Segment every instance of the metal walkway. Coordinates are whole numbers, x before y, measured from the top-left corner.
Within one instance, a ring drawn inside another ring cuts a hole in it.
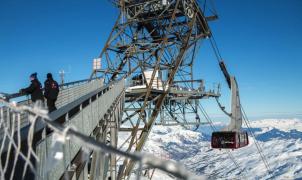
[[[121,117],[122,113],[124,94],[124,80],[100,88],[96,88],[96,84],[92,83],[83,87],[83,91],[78,91],[74,90],[79,88],[72,89],[74,93],[82,94],[80,92],[85,92],[85,88],[96,89],[86,94],[78,97],[63,106],[55,112],[50,114],[51,119],[60,119],[62,116],[65,125],[75,128],[79,132],[85,135],[96,137],[100,135],[106,136],[109,124],[111,128],[117,128],[118,121]],[[68,169],[69,176],[75,173],[76,169],[79,171],[76,166],[84,163],[85,165],[82,170],[88,167],[86,162],[76,159],[77,154],[81,154],[81,146],[69,141],[64,143],[62,151],[64,155],[63,161],[59,161],[58,165],[53,168],[47,174],[43,174],[46,168],[42,166],[38,166],[39,174],[43,179],[59,179],[64,173]],[[51,134],[37,144],[37,153],[41,160],[40,164],[46,164],[46,153],[53,152],[52,146],[51,146],[53,135]],[[99,140],[103,142],[107,140],[100,138]],[[81,174],[88,171],[80,171]],[[117,143],[111,142],[112,146]],[[65,104],[63,100],[61,104]],[[71,95],[66,97],[72,97]],[[104,127],[100,127],[101,124]],[[117,139],[116,137],[111,137]]]
[[[99,141],[104,142],[108,142],[111,146],[116,147],[117,141],[117,129],[119,121],[122,117],[124,102],[124,92],[125,94],[124,80],[104,85],[102,80],[97,79],[90,81],[86,80],[69,83],[62,85],[58,100],[56,104],[58,109],[48,115],[53,122],[58,123],[67,127],[71,127],[84,135],[93,137]],[[35,176],[39,179],[55,179],[75,177],[79,179],[87,177],[89,157],[85,159],[81,156],[84,150],[81,146],[69,141],[64,142],[54,141],[55,133],[47,127],[40,121],[35,125],[33,145],[36,153],[40,161],[35,165],[37,169],[37,174],[28,173],[25,179],[31,179]],[[29,134],[31,113],[22,113],[20,117],[21,126],[21,132],[18,131],[17,124],[12,122],[14,118],[10,117],[12,113],[8,108],[2,107],[5,117],[2,119],[8,119],[6,123],[8,128],[15,130],[14,137],[20,132],[22,141],[26,141]],[[61,153],[63,158],[58,162],[53,162],[57,159],[48,160],[53,155],[56,159],[56,154],[52,153]],[[100,172],[100,165],[91,163],[91,167]],[[20,101],[19,104],[24,104],[31,105],[30,100]],[[20,97],[16,94],[7,97],[7,100]],[[4,133],[2,132],[0,137],[1,143],[8,140],[3,137]],[[21,151],[27,152],[27,148],[23,146]],[[115,160],[111,159],[111,164],[115,164]],[[17,167],[21,174],[23,169]],[[94,173],[95,176],[99,176],[101,173]],[[55,143],[64,143],[59,146]],[[88,152],[89,155],[94,152]],[[52,165],[56,163],[56,167]],[[93,156],[100,157],[93,154]],[[116,168],[111,169],[115,171]],[[14,127],[8,126],[13,125]]]

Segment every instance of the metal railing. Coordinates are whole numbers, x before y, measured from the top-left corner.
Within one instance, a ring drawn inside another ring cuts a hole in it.
[[[63,86],[61,86],[61,89],[58,96],[56,104],[57,108],[63,107],[65,105],[84,95],[100,88],[103,86],[103,79],[95,79],[91,81],[79,81],[75,83],[68,83]]]
[[[59,85],[60,89],[64,89],[79,85],[88,83],[93,80],[97,80],[96,79],[101,80],[97,78],[95,78],[93,79],[87,79],[75,81],[62,84]],[[18,93],[14,93],[10,94],[6,93],[1,93],[2,95],[2,99],[6,99],[4,100],[9,101],[12,99],[18,98],[24,96],[26,96],[26,94]]]
[[[78,98],[96,90],[101,88],[103,85],[103,79],[91,79],[93,80],[85,79],[87,80],[83,80],[72,82],[67,83],[60,85],[60,90],[56,103],[57,110],[64,106],[77,99]],[[5,99],[6,101],[10,101],[21,97],[26,96],[26,95],[19,93],[16,93],[12,94],[7,94],[5,95]],[[21,128],[26,126],[29,124],[28,117],[28,113],[25,112],[20,114],[21,118]],[[17,102],[18,105],[32,105],[32,103],[30,99],[26,100],[25,100]],[[9,112],[7,112],[7,109],[4,109],[4,115],[7,116],[9,115]],[[0,139],[2,133],[0,129]]]

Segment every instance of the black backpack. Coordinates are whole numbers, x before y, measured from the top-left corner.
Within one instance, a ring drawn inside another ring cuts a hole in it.
[[[59,86],[57,82],[53,80],[54,81],[50,81],[49,84],[48,94],[49,98],[53,99],[57,99],[59,92]]]

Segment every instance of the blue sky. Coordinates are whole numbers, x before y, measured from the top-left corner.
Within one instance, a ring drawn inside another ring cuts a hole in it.
[[[231,74],[236,75],[240,88],[242,103],[250,116],[265,116],[269,117],[278,116],[296,117],[302,113],[302,35],[302,0],[255,0],[251,1],[229,0],[227,1],[215,1],[217,11],[219,16],[218,20],[210,23],[214,35],[222,55]],[[63,69],[68,72],[66,76],[67,81],[71,81],[88,78],[91,72],[93,58],[97,57],[102,49],[117,16],[118,12],[107,0],[92,0],[88,1],[80,0],[46,0],[40,1],[26,0],[0,0],[0,92],[15,92],[28,84],[28,75],[35,71],[43,82],[47,72],[52,72],[57,80],[59,70]],[[222,102],[226,105],[229,101],[228,90],[208,41],[205,40],[197,57],[195,68],[199,70],[197,77],[204,78],[210,87],[215,82],[221,82],[223,86],[223,93]],[[211,101],[207,100],[203,103],[211,115],[219,113],[217,106]]]

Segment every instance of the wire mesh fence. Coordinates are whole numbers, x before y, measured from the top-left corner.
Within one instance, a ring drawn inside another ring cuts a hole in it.
[[[33,144],[34,140],[34,133],[35,125],[39,116],[32,114],[28,116],[31,126],[23,130],[27,131],[26,137],[21,130],[22,128],[22,115],[29,113],[28,109],[31,109],[33,111],[38,111],[44,114],[48,112],[44,109],[40,108],[43,105],[38,103],[32,107],[22,106],[18,107],[16,103],[8,103],[1,100],[0,115],[0,124],[1,134],[0,138],[1,146],[0,150],[1,156],[0,171],[0,175],[1,179],[29,179],[34,178],[36,173],[35,162],[38,162],[38,158],[35,153]]]
[[[183,167],[177,163],[164,159],[160,159],[149,155],[138,153],[128,153],[108,145],[106,142],[101,142],[90,136],[82,133],[72,126],[64,126],[53,121],[49,118],[47,110],[44,109],[42,105],[38,103],[33,106],[19,105],[15,103],[9,103],[0,99],[0,113],[1,143],[0,151],[1,155],[0,172],[0,179],[60,179],[62,172],[57,175],[50,174],[51,170],[56,169],[67,172],[72,171],[74,167],[70,165],[61,166],[62,162],[69,158],[66,152],[66,144],[80,147],[82,150],[81,158],[85,161],[89,161],[92,151],[96,151],[101,152],[108,156],[113,154],[133,160],[138,163],[137,179],[141,179],[143,165],[152,169],[157,168],[174,176],[181,179],[202,179],[206,177],[196,177],[189,172]],[[25,129],[21,127],[21,114],[27,113],[30,125]],[[82,179],[87,179],[91,175],[91,171],[81,174]],[[42,139],[48,139],[37,146],[38,135]],[[47,138],[47,131],[52,131],[52,138]],[[38,127],[44,127],[42,131],[37,132]]]

